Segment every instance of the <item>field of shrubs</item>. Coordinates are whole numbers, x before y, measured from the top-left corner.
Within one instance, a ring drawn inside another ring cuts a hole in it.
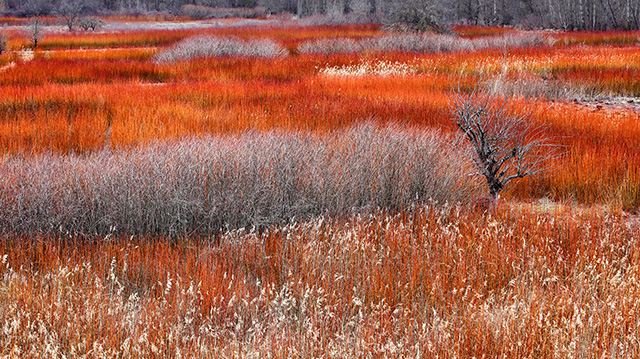
[[[6,50],[0,54],[0,356],[11,358],[323,357],[566,358],[636,357],[640,355],[640,218],[640,32],[554,32],[460,26],[445,34],[397,33],[373,24],[326,25],[294,20],[226,19],[212,21],[108,18],[94,31],[65,31],[51,19],[44,19],[37,48],[27,38],[31,24],[23,19],[0,18]],[[478,91],[506,105],[506,113],[521,116],[552,142],[559,155],[550,156],[544,173],[511,182],[496,202],[487,203],[488,187],[471,162],[472,148],[456,125],[454,99]]]

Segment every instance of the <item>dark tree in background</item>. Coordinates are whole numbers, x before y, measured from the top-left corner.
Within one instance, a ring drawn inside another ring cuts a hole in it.
[[[21,16],[36,17],[41,16],[50,15],[55,5],[51,2],[46,0],[27,0],[22,2],[17,15]]]
[[[390,12],[389,16],[393,24],[406,27],[406,30],[415,31],[430,31],[439,33],[444,31],[443,20],[443,12],[442,7],[437,5],[430,1],[426,0],[420,0],[418,1],[406,2],[396,5],[394,9]]]
[[[73,29],[80,16],[90,11],[93,4],[91,1],[83,0],[59,0],[58,5],[54,13],[59,16],[64,22],[70,31]]]

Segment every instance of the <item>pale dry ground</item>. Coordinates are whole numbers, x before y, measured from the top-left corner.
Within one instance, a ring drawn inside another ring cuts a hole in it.
[[[104,33],[134,31],[173,30],[200,30],[226,28],[247,27],[287,27],[314,26],[314,23],[309,23],[303,19],[283,19],[275,17],[269,17],[257,19],[229,18],[225,19],[191,20],[159,21],[132,21],[108,20],[105,24],[94,31],[88,33]],[[45,24],[41,25],[43,33],[68,33],[69,31],[67,26],[60,23],[55,25]],[[4,26],[3,30],[11,32],[17,31],[22,32],[28,31],[31,25],[27,24],[25,25],[18,25]],[[80,29],[75,31],[82,32]]]
[[[166,21],[160,22],[154,21],[142,22],[112,21],[105,25],[101,30],[107,32],[122,31],[155,30],[179,30],[202,29],[209,29],[231,27],[264,27],[283,26],[283,21],[276,19],[210,19],[212,20],[189,21],[174,21],[176,22]]]
[[[230,27],[247,27],[270,26],[277,26],[283,22],[281,20],[271,19],[214,19],[210,20],[178,21],[125,21],[109,20],[102,26],[95,31],[95,33],[130,31],[157,30],[177,30],[206,29]],[[69,32],[67,25],[58,24],[54,25],[45,24],[41,26],[43,33],[65,33]],[[3,29],[10,32],[15,31],[26,31],[30,28],[31,24],[21,25],[4,26]],[[82,33],[81,29],[76,31]],[[94,31],[89,32],[94,34]]]
[[[28,62],[33,60],[34,58],[34,51],[32,50],[20,50],[22,51],[17,51],[18,54],[21,62]],[[0,72],[7,70],[16,66],[17,65],[15,61],[0,67]]]
[[[34,50],[21,50],[19,51],[15,51],[17,52],[21,62],[27,62],[32,61],[35,57],[33,51]],[[16,66],[17,65],[15,61],[13,61],[3,66],[0,66],[0,72],[5,71]]]
[[[16,66],[16,64],[15,62],[11,62],[6,65],[0,67],[0,71],[4,71],[14,67]]]

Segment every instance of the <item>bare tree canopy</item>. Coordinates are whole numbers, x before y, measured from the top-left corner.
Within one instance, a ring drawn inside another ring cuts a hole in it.
[[[515,114],[506,100],[473,91],[469,96],[457,93],[452,103],[452,110],[457,127],[463,132],[465,137],[472,144],[472,158],[478,174],[485,178],[491,197],[495,199],[509,182],[526,176],[540,174],[548,170],[552,159],[559,155],[558,146],[552,143],[551,138],[546,134],[545,127],[537,125],[530,121],[527,115]]]
[[[83,0],[60,0],[57,8],[56,13],[64,22],[68,26],[69,30],[72,30],[80,16],[86,12],[87,12],[91,2]]]
[[[35,17],[31,25],[27,34],[28,41],[32,44],[33,48],[35,49],[38,47],[39,43],[42,38],[42,31],[40,23],[38,17]]]

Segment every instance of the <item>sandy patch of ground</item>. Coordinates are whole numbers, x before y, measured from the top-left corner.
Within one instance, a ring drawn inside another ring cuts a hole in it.
[[[32,61],[34,58],[34,51],[32,50],[22,50],[24,51],[20,51],[20,55],[21,61],[25,62]]]
[[[234,27],[247,27],[272,26],[280,23],[276,20],[260,19],[211,19],[213,20],[196,21],[174,22],[112,22],[105,25],[101,30],[106,32],[113,31],[151,30],[178,30],[201,29],[213,28]]]
[[[0,68],[0,72],[5,71],[16,66],[16,63],[14,62],[12,62],[8,64],[1,67]]]
[[[575,104],[586,107],[594,111],[607,110],[605,109],[624,110],[631,110],[640,112],[640,98],[636,97],[616,96],[605,96],[592,99],[578,99],[572,100]]]
[[[106,24],[95,31],[95,33],[105,33],[129,31],[150,30],[180,30],[203,29],[234,27],[249,27],[276,26],[289,23],[276,19],[243,19],[233,18],[231,19],[215,19],[195,21],[109,21],[108,19]],[[42,25],[41,28],[46,38],[46,33],[64,33],[69,32],[67,25]],[[17,32],[24,32],[29,30],[31,26],[29,23],[24,25],[19,25],[5,26],[5,30]],[[82,34],[83,30],[75,29],[75,32]]]

